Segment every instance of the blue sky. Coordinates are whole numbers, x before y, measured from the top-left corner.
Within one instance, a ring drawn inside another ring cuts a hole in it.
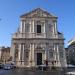
[[[20,22],[20,17],[19,19],[20,15],[21,15],[32,10],[32,9],[40,7],[41,8],[42,8],[55,15],[58,16],[58,30],[61,32],[63,32],[65,39],[65,47],[67,46],[67,42],[72,38],[75,36],[75,0],[0,0],[0,19],[1,17],[0,24],[0,46],[11,46],[11,38],[13,33],[16,32],[16,31],[19,26]]]

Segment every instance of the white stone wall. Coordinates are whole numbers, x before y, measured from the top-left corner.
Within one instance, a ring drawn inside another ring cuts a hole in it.
[[[50,64],[47,66],[52,66],[52,62],[54,62],[54,65],[58,67],[62,67],[65,66],[66,62],[65,56],[64,45],[64,39],[61,35],[63,34],[60,34],[61,37],[59,39],[59,35],[57,31],[57,18],[53,17],[51,17],[51,18],[46,15],[48,14],[43,15],[48,17],[44,18],[46,17],[33,17],[29,18],[29,16],[25,18],[26,17],[22,18],[21,19],[20,27],[19,29],[20,31],[15,34],[12,39],[13,39],[11,50],[11,55],[12,55],[14,59],[12,60],[15,60],[15,50],[14,43],[18,44],[18,56],[17,61],[18,61],[17,63],[19,67],[21,64],[22,68],[24,65],[25,67],[30,66],[37,66],[37,53],[42,53],[42,62],[43,64],[45,60],[48,60],[48,64]],[[41,31],[42,31],[38,36],[37,31],[37,25],[41,25]],[[28,52],[29,53],[29,57],[27,58],[25,58],[25,52]],[[35,14],[33,12],[32,15],[30,13],[30,17],[31,16]],[[42,49],[38,49],[39,46]],[[59,53],[62,53],[62,56],[60,56],[61,54]],[[54,55],[51,55],[52,54]]]
[[[47,19],[47,20],[44,18],[45,19],[41,18],[43,19],[38,18],[40,19],[36,18],[32,18],[31,20],[29,19],[25,20],[27,19],[23,20],[21,20],[20,31],[20,33],[24,33],[23,36],[27,35],[25,36],[27,37],[28,35],[28,39],[29,37],[32,38],[39,38],[37,37],[41,38],[43,37],[44,38],[56,38],[54,37],[58,36],[57,31],[57,21],[54,19]],[[41,25],[41,31],[42,31],[40,36],[37,36],[37,29],[36,31],[37,27],[38,24]],[[37,22],[40,21],[40,23]]]

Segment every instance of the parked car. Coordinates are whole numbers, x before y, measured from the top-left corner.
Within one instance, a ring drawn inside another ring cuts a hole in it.
[[[0,69],[3,69],[4,65],[5,64],[0,63]]]
[[[71,71],[73,72],[68,72],[64,75],[75,75],[75,72]]]
[[[10,63],[8,63],[4,65],[3,69],[8,70],[16,68],[15,67],[15,65]]]
[[[11,65],[9,64],[5,64],[3,68],[3,69],[8,70],[12,69],[11,68]]]
[[[68,66],[67,64],[67,68],[75,68],[75,65],[73,65],[69,64]]]

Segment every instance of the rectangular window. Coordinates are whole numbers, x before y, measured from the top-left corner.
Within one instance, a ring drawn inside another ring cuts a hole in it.
[[[41,33],[41,25],[37,25],[37,33]]]

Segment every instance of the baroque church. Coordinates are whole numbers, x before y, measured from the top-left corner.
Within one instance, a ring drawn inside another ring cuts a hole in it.
[[[57,21],[58,17],[55,16],[45,10],[44,10],[40,8],[37,8],[33,10],[20,16],[20,25],[17,31],[17,32],[14,33],[12,37],[11,47],[11,51],[12,61],[13,62],[17,65],[15,66],[22,67],[37,67],[39,65],[46,65],[51,66],[53,65],[57,67],[66,67],[65,49],[64,48],[64,39],[63,34],[58,31],[57,26]]]

